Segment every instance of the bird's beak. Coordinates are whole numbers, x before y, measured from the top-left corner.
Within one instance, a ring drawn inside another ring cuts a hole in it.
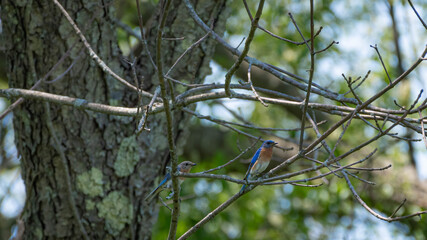
[[[198,164],[194,163],[191,163],[192,166],[196,166]]]
[[[277,145],[279,143],[275,142],[274,141],[274,145]]]

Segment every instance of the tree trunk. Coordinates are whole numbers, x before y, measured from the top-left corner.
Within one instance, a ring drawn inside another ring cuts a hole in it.
[[[156,177],[163,174],[169,159],[164,113],[149,116],[148,127],[152,130],[135,136],[135,124],[139,119],[113,116],[81,110],[71,107],[26,100],[14,112],[15,139],[21,158],[22,175],[27,189],[27,201],[21,216],[25,226],[24,239],[79,239],[86,234],[91,239],[149,239],[157,212],[155,203],[147,204],[142,200],[155,184]],[[52,80],[63,72],[78,58],[71,71],[61,79],[53,83],[41,83],[37,90],[85,99],[92,102],[133,107],[137,106],[137,94],[129,90],[100,68],[87,54],[86,50],[71,26],[52,1],[29,1],[2,0],[2,16],[9,67],[8,74],[10,87],[29,89],[50,70],[61,57],[72,47],[71,53],[48,80]],[[115,14],[113,1],[80,0],[76,1],[60,1],[86,37],[92,48],[113,71],[134,83],[129,66],[122,62],[117,43],[113,21]],[[166,22],[165,37],[186,37],[181,41],[163,41],[163,61],[166,71],[182,52],[205,34],[191,19],[182,1],[177,0],[173,3]],[[209,63],[213,55],[215,43],[212,39],[207,39],[198,47],[190,52],[171,74],[173,78],[199,84],[210,72]],[[205,22],[213,19],[216,33],[224,32],[227,13],[224,0],[216,1],[204,0],[197,3],[195,7]],[[138,75],[143,75],[142,88],[153,93],[158,84],[157,76],[147,56],[143,55],[138,62]],[[188,116],[179,111],[174,111],[174,130],[179,153],[188,135]],[[161,6],[153,17],[147,35],[151,55],[155,58],[154,46]],[[145,105],[151,99],[143,99]]]

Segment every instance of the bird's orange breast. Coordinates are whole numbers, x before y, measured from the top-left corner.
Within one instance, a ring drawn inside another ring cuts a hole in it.
[[[259,161],[265,161],[269,162],[271,160],[272,154],[272,148],[265,148],[261,149],[261,150],[259,158]]]

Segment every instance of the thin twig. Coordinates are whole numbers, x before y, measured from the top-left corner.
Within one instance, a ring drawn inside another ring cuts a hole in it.
[[[173,212],[173,211],[164,201],[163,199],[159,194],[158,198],[164,207],[165,206],[169,211]]]
[[[180,41],[185,39],[185,37],[162,37],[163,40],[172,41]]]
[[[308,113],[306,113],[306,117],[310,122],[313,127],[314,130],[317,136],[320,137],[321,135],[320,131],[319,130],[316,125],[316,122],[312,119]],[[330,158],[333,160],[335,158],[334,151],[330,149],[330,148],[327,144],[325,140],[321,142],[322,145],[328,153]],[[332,171],[329,166],[329,160],[326,160],[323,164],[324,166],[328,168],[328,170],[334,173],[334,175],[338,177],[339,178],[341,178],[342,177]]]
[[[145,127],[146,125],[149,114],[152,110],[153,105],[157,97],[160,93],[160,86],[158,86],[155,91],[153,97],[150,102],[148,106],[146,107],[145,112],[141,117],[140,121],[138,125],[137,131],[136,132],[138,136],[142,131],[147,130],[149,133],[150,129]]]
[[[232,130],[243,135],[256,140],[260,138],[253,135],[240,130],[228,125],[228,124],[218,121],[210,116],[202,115],[191,110],[187,108],[182,108],[183,111],[188,113],[200,119],[205,119],[214,122]],[[285,148],[277,145],[273,147],[280,149],[284,151],[289,151],[294,149],[292,148]],[[261,138],[261,141],[265,141],[266,140]],[[1,93],[1,89],[0,91]]]
[[[390,216],[390,218],[393,218],[395,215],[399,210],[406,202],[406,197],[402,202]]]
[[[323,186],[323,183],[318,184],[314,185],[309,185],[294,183],[290,183],[291,185],[303,187],[311,187],[313,188]]]
[[[309,45],[308,46],[308,42],[305,38],[298,26],[294,18],[293,17],[292,13],[289,12],[288,14],[291,20],[298,32],[302,38],[309,51],[311,52],[311,49]],[[310,36],[313,37],[313,35]]]
[[[375,184],[377,183],[373,182],[363,179],[356,175],[348,171],[345,172],[354,178],[365,183],[372,185],[377,185]]]
[[[142,101],[142,97],[140,92],[141,88],[141,85],[139,84],[138,77],[136,70],[136,65],[137,59],[136,57],[132,63],[129,62],[130,66],[131,65],[133,77],[134,77],[135,86],[137,87],[139,91],[138,90],[137,111],[137,115],[139,115],[141,107],[143,103]],[[154,100],[157,96],[153,97]],[[137,125],[137,128],[139,131],[138,127]],[[138,132],[137,135],[139,134]]]
[[[238,49],[244,41],[246,38],[247,37],[243,37],[239,44],[234,48],[237,49]]]
[[[30,90],[33,90],[38,88],[42,82],[45,82],[48,77],[53,73],[53,71],[57,69],[71,53],[72,49],[76,46],[77,42],[77,40],[61,57],[49,71],[31,87]],[[8,114],[15,108],[21,104],[24,100],[23,96],[22,98],[21,96],[20,98],[10,105],[6,110],[2,112],[0,116],[0,120],[2,119]]]
[[[361,81],[354,89],[355,90],[364,83],[364,82],[369,76],[371,72],[371,70],[368,70],[367,74],[365,76]]]
[[[324,163],[318,166],[306,169],[301,170],[297,172],[294,172],[281,175],[269,178],[266,178],[260,181],[261,180],[253,181],[249,181],[250,184],[257,185],[271,185],[288,184],[292,182],[305,182],[323,178],[326,176],[330,175],[348,168],[354,165],[360,164],[369,159],[376,153],[377,149],[376,149],[370,153],[365,157],[362,159],[352,163],[345,165],[323,174],[314,177],[298,180],[290,181],[272,182],[277,180],[286,179],[304,174],[318,170],[325,167]],[[335,161],[337,161],[338,156],[335,160],[330,162],[329,165],[330,165]],[[299,155],[294,155],[297,156]]]
[[[297,131],[301,130],[300,127],[296,128],[276,128],[260,127],[256,126],[249,122],[245,121],[246,124],[234,122],[227,121],[215,118],[211,116],[207,116],[200,115],[196,116],[201,119],[204,119],[212,121],[212,122],[226,124],[231,125],[235,125],[241,127],[258,130],[265,131]],[[319,126],[327,122],[328,121],[324,120],[316,124]],[[228,111],[233,114],[237,114],[235,112],[227,108],[224,108]],[[309,129],[313,127],[311,126],[305,126],[305,129]],[[240,119],[238,120],[242,120],[244,119]]]
[[[411,1],[412,0],[408,0],[409,3],[415,13],[425,28],[427,29],[427,25],[423,20],[419,14],[416,10]]]
[[[404,216],[398,217],[385,217],[377,213],[367,205],[357,193],[353,186],[348,178],[348,176],[344,175],[345,177],[346,182],[348,185],[352,193],[358,202],[370,213],[379,219],[389,222],[398,221],[416,216],[419,216],[427,213],[427,211],[422,211],[412,214]]]
[[[377,44],[373,45],[375,46],[371,45],[369,46],[372,48],[374,48],[377,53],[382,65],[385,72],[388,78],[390,86],[392,82],[392,81],[388,72],[384,63],[381,55],[377,47]]]
[[[346,169],[358,171],[382,171],[387,169],[391,167],[392,165],[390,164],[384,167],[378,168],[370,168],[352,167],[347,167]],[[303,158],[313,162],[316,163],[320,164],[324,164],[324,163],[318,160],[312,158],[305,155]],[[335,168],[339,168],[340,166],[332,164],[330,164],[328,165]]]
[[[266,107],[268,107],[268,103],[267,105],[260,97],[255,89],[251,80],[251,70],[252,64],[250,63],[248,67],[248,71],[247,75],[248,77],[248,81],[252,90],[255,95],[256,98]]]
[[[230,205],[240,197],[241,195],[242,194],[238,193],[234,195],[229,199],[220,205],[214,210],[208,214],[201,220],[196,224],[188,230],[180,237],[179,236],[178,240],[184,240],[186,239],[197,230],[206,223],[208,222]]]
[[[59,75],[54,79],[49,81],[46,80],[46,78],[44,78],[44,83],[51,84],[56,82],[61,79],[70,71],[80,58],[80,54],[81,55],[80,53],[73,61],[70,65],[64,72]]]
[[[352,82],[352,80],[350,76],[347,80],[347,78],[344,74],[343,72],[342,75],[343,77],[347,83],[347,87],[348,86],[350,90],[349,91],[351,92],[358,102],[358,104],[362,104],[363,103],[361,99],[358,96],[352,86],[352,85],[355,81]]]
[[[140,9],[139,0],[136,0],[137,9],[138,13],[138,21],[141,34],[141,39],[140,39],[143,43],[145,51],[151,63],[156,71],[157,71],[157,67],[149,50],[145,34],[143,22],[142,15]]]
[[[420,118],[421,126],[422,130],[422,134],[423,138],[426,148],[427,148],[427,141],[425,133],[424,122],[422,119],[423,119],[423,117],[421,111],[418,111]]]
[[[68,21],[72,26],[76,32],[77,35],[79,36],[87,50],[88,50],[89,54],[95,61],[101,69],[112,76],[121,83],[126,86],[136,91],[138,91],[137,87],[136,87],[129,83],[124,79],[119,76],[107,66],[103,60],[95,53],[83,34],[76,24],[65,9],[63,7],[57,0],[53,0],[53,1],[61,11]],[[152,96],[149,92],[142,91],[143,95],[151,97]]]
[[[297,45],[297,46],[305,44],[305,42],[298,42],[287,39],[279,36],[275,34],[270,31],[259,25],[257,27],[266,33],[272,36],[273,37],[283,41]],[[248,6],[246,0],[243,1],[246,10],[251,21],[253,20],[253,18]],[[315,37],[317,37],[320,33],[322,31],[323,27],[320,27],[318,31],[316,32]],[[309,42],[311,39],[308,40],[308,41]]]
[[[231,160],[224,164],[214,168],[201,172],[199,173],[207,173],[221,169],[229,165],[238,159],[248,151],[253,148],[256,144],[261,138],[259,136],[258,140],[253,142],[251,146],[247,147],[245,150],[241,151],[241,153],[237,156]]]
[[[194,43],[182,53],[171,67],[165,75],[165,76],[169,76],[172,71],[174,68],[186,54],[196,47],[206,39],[210,34],[210,32],[209,32],[204,35],[204,36]]]
[[[315,55],[319,53],[321,53],[327,50],[335,44],[339,44],[339,42],[333,41],[328,45],[328,46],[321,50],[314,52],[314,56]]]

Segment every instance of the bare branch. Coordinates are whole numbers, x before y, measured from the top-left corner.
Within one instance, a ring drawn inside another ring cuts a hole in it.
[[[427,213],[427,211],[422,211],[412,214],[406,216],[396,217],[385,217],[377,213],[368,206],[361,198],[357,193],[350,181],[346,175],[344,175],[346,182],[350,189],[352,193],[358,202],[369,212],[374,216],[382,220],[389,222],[398,221],[416,216],[419,216]]]
[[[241,195],[242,194],[238,193],[234,195],[229,199],[225,202],[220,205],[214,210],[205,216],[205,217],[192,227],[180,237],[179,236],[178,240],[184,240],[186,239],[197,230],[206,223],[208,222],[225,209],[240,197]]]
[[[264,0],[260,0],[256,14],[254,20],[252,20],[251,27],[250,31],[247,38],[245,42],[245,46],[242,52],[239,56],[238,58],[231,68],[230,68],[225,77],[225,89],[227,96],[231,96],[230,86],[231,80],[232,77],[237,70],[249,51],[250,45],[253,39],[256,30],[258,25],[258,22],[261,16],[263,8],[264,2]]]
[[[353,88],[352,89],[352,84],[356,81],[352,81],[351,77],[350,76],[347,80],[347,78],[344,74],[344,72],[342,75],[346,82],[347,82],[347,86],[348,86],[351,92],[358,102],[359,105],[363,103],[362,101],[355,92]]]
[[[421,125],[422,129],[422,133],[423,139],[426,147],[427,149],[427,141],[425,133],[424,123],[423,118],[421,111],[418,111],[420,118]]]
[[[174,212],[173,211],[164,201],[161,196],[158,196],[158,198],[163,206],[167,208],[170,212]]]
[[[248,69],[248,74],[247,72],[248,77],[248,81],[252,90],[255,95],[256,98],[266,107],[268,107],[268,103],[267,105],[259,96],[255,89],[251,80],[251,69],[252,65],[250,62]]]
[[[373,156],[377,150],[378,149],[376,149],[362,159],[352,163],[345,165],[323,174],[318,175],[314,177],[302,179],[300,180],[286,181],[272,182],[277,180],[286,179],[304,174],[315,171],[324,167],[326,166],[323,164],[319,166],[311,168],[300,170],[301,171],[285,174],[278,176],[262,179],[264,180],[249,181],[250,184],[257,185],[276,185],[293,183],[300,182],[304,182],[311,181],[322,178],[335,173],[341,171],[357,164],[359,164],[365,161]],[[328,163],[331,164],[333,163]]]
[[[121,83],[130,88],[136,91],[138,91],[137,87],[134,86],[129,83],[124,79],[119,76],[109,68],[101,58],[95,53],[83,34],[76,24],[67,12],[63,7],[57,0],[53,0],[53,1],[61,11],[68,21],[72,26],[76,32],[76,33],[80,38],[87,49],[89,53],[89,54],[95,61],[101,69],[112,76]],[[152,97],[153,96],[149,93],[144,91],[141,93],[146,96]]]
[[[244,154],[255,146],[256,144],[261,138],[259,136],[258,140],[253,142],[253,144],[244,150],[237,156],[233,159],[224,164],[214,168],[201,172],[202,174],[207,173],[221,169],[229,165],[238,159]]]
[[[40,85],[42,83],[46,81],[49,76],[53,73],[53,71],[57,69],[71,53],[72,49],[76,46],[77,42],[77,40],[61,57],[49,71],[30,88],[30,90],[32,90],[37,89]],[[8,114],[15,108],[21,104],[24,100],[24,98],[20,97],[20,98],[10,105],[5,111],[1,113],[0,117],[0,121],[2,119]]]
[[[225,121],[221,120],[218,120],[210,116],[207,116],[196,113],[193,111],[187,108],[183,108],[182,110],[200,119],[205,119],[216,123],[232,130],[250,138],[255,139],[255,140],[260,139],[263,141],[265,141],[265,139],[260,138],[235,128],[228,125]],[[281,149],[284,151],[294,150],[292,149],[294,148],[285,148],[277,145],[273,147]]]
[[[414,6],[415,5],[413,5],[411,0],[408,0],[409,3],[415,13],[425,28],[427,29],[427,25],[423,20],[419,14],[416,10]]]
[[[321,53],[327,50],[335,44],[339,44],[339,42],[333,41],[328,45],[328,46],[321,50],[314,52],[315,55],[319,53]]]
[[[152,108],[155,101],[160,92],[160,87],[159,85],[156,89],[152,99],[151,100],[149,104],[146,108],[145,110],[145,114],[142,116],[138,125],[137,131],[137,135],[138,135],[144,130],[149,131],[151,130],[145,127],[146,125],[149,113],[150,112],[152,111]]]
[[[389,82],[390,85],[392,82],[392,81],[387,70],[382,58],[380,53],[378,49],[376,43],[374,46],[370,45],[370,47],[374,48],[377,53],[382,65],[385,72],[388,78]]]
[[[144,49],[151,63],[156,71],[158,70],[156,65],[150,52],[148,46],[145,34],[143,21],[142,16],[140,9],[139,0],[136,0],[137,9],[138,15],[138,21],[141,34],[141,37],[137,39],[141,40],[144,46]]]
[[[181,54],[172,66],[165,75],[168,77],[174,68],[186,54],[196,47],[202,42],[209,36],[210,32],[209,32],[204,35],[204,36],[194,43]]]
[[[298,46],[300,45],[304,45],[306,42],[296,42],[279,36],[275,34],[270,31],[259,25],[257,27],[266,33],[272,36],[273,37],[286,42],[294,44]],[[253,20],[253,18],[248,6],[246,0],[243,1],[246,10],[251,21]],[[315,37],[317,37],[320,33],[322,31],[323,27],[320,27],[319,29],[314,36]],[[312,40],[308,38],[307,42],[309,42]]]

